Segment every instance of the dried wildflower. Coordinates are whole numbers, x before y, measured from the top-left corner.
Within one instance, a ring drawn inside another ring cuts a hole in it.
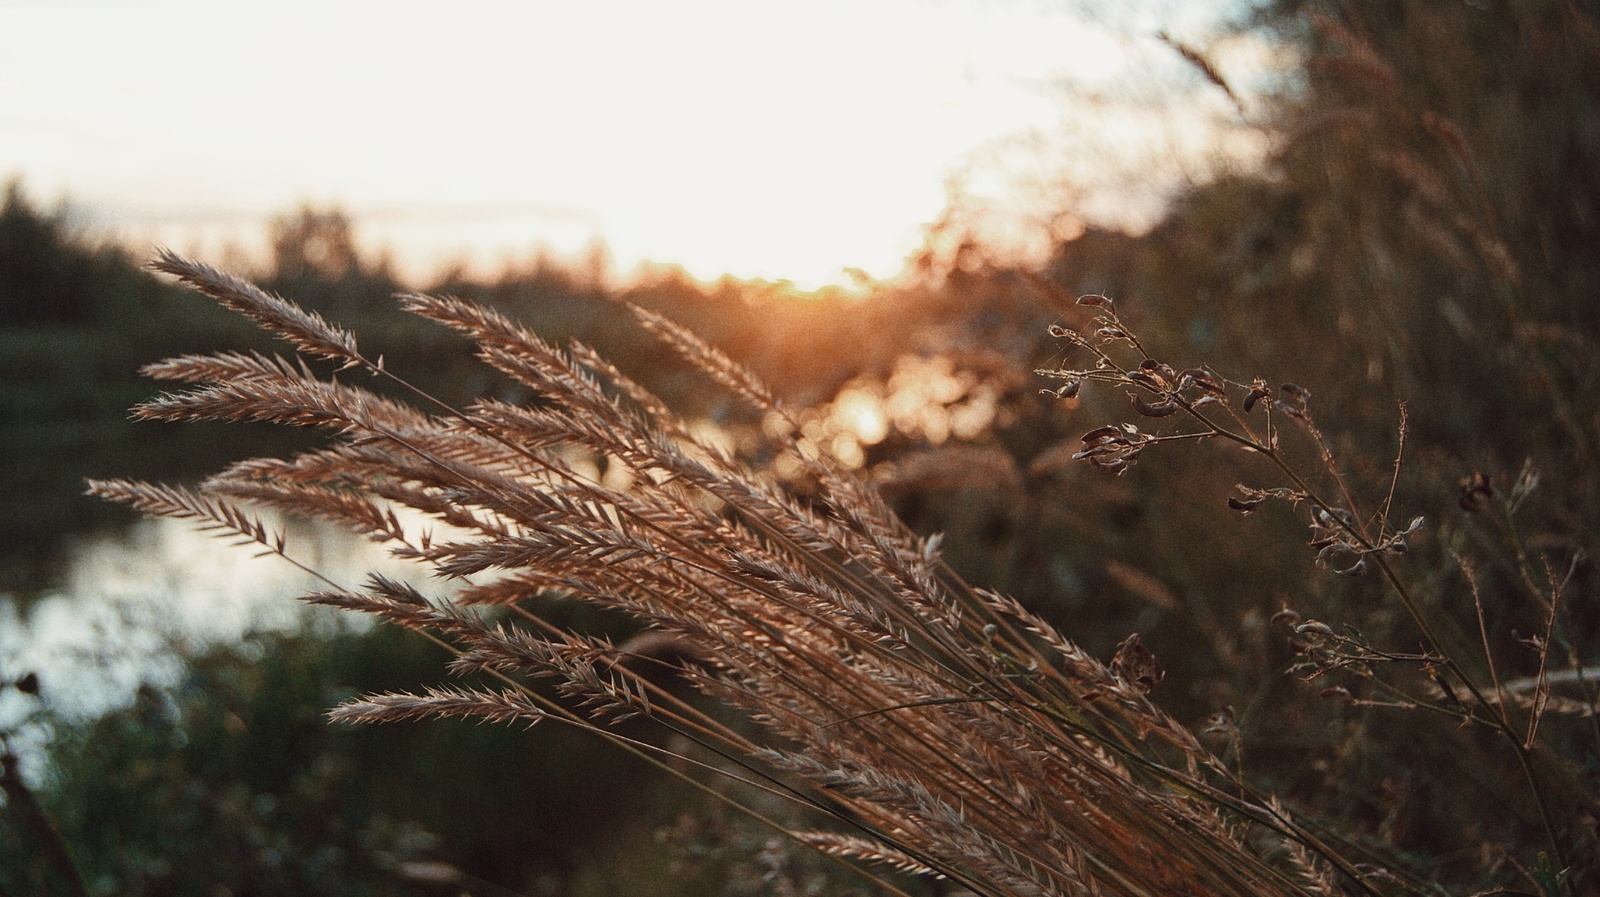
[[[1083,448],[1073,456],[1073,460],[1086,460],[1104,473],[1120,475],[1135,463],[1146,445],[1154,439],[1150,435],[1141,433],[1133,424],[1120,424],[1102,427],[1085,434],[1082,438]]]
[[[1338,507],[1330,511],[1314,505],[1311,510],[1311,522],[1312,538],[1308,544],[1318,551],[1315,560],[1317,565],[1341,575],[1358,576],[1367,572],[1368,568],[1364,555],[1366,550],[1355,538],[1355,517],[1347,510]],[[1345,566],[1339,566],[1343,561],[1350,561]]]

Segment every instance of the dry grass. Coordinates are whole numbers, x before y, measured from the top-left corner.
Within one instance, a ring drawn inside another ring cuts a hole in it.
[[[1523,845],[1494,845],[1521,877],[1547,895],[1573,893],[1580,821],[1565,804],[1583,795],[1579,762],[1568,756],[1565,735],[1546,740],[1543,726],[1550,712],[1594,717],[1593,670],[1582,663],[1578,650],[1559,651],[1560,631],[1571,629],[1569,588],[1583,557],[1573,555],[1562,569],[1545,556],[1540,570],[1520,551],[1519,576],[1539,609],[1539,629],[1516,637],[1520,655],[1536,657],[1537,673],[1509,680],[1502,672],[1523,659],[1503,652],[1505,617],[1497,608],[1491,625],[1472,560],[1453,552],[1450,565],[1464,585],[1454,602],[1426,601],[1416,585],[1430,574],[1407,563],[1413,539],[1427,535],[1428,518],[1401,514],[1395,502],[1407,445],[1407,407],[1398,405],[1396,453],[1383,478],[1387,490],[1376,500],[1352,486],[1329,439],[1315,421],[1311,391],[1291,382],[1272,387],[1264,379],[1234,382],[1207,365],[1179,370],[1153,354],[1105,296],[1089,295],[1075,301],[1089,316],[1084,326],[1050,328],[1085,364],[1036,372],[1061,384],[1045,394],[1072,400],[1089,388],[1123,393],[1129,404],[1122,421],[1090,430],[1073,457],[1115,477],[1124,475],[1149,452],[1173,444],[1216,442],[1236,448],[1255,461],[1257,483],[1241,483],[1226,503],[1231,510],[1247,516],[1268,502],[1293,506],[1308,526],[1314,566],[1340,577],[1377,580],[1375,592],[1394,602],[1413,631],[1373,638],[1347,620],[1308,620],[1286,605],[1272,622],[1288,627],[1296,657],[1286,672],[1322,688],[1320,696],[1355,707],[1450,719],[1464,749],[1473,732],[1490,732],[1519,774],[1493,811],[1511,817],[1525,801],[1544,836],[1535,856],[1516,857]],[[1513,515],[1536,483],[1519,481],[1509,495],[1497,495],[1482,473],[1463,479],[1458,503],[1468,515],[1496,510],[1514,538]],[[1229,708],[1207,729],[1227,736],[1236,755],[1244,749]],[[1552,699],[1556,682],[1581,693],[1578,699]],[[1452,617],[1450,603],[1472,614],[1470,630]],[[1440,775],[1435,769],[1407,770],[1420,779]]]
[[[772,426],[776,445],[820,485],[806,504],[694,432],[648,391],[581,344],[559,349],[490,310],[444,297],[404,296],[406,309],[472,337],[482,359],[534,392],[523,406],[487,399],[459,411],[434,400],[359,351],[355,337],[286,301],[199,263],[164,254],[153,264],[287,340],[301,360],[228,353],[177,358],[150,367],[150,375],[191,386],[138,406],[141,419],[263,421],[328,430],[331,446],[289,458],[236,463],[194,490],[121,480],[93,481],[90,493],[157,515],[191,520],[288,559],[294,554],[246,505],[324,518],[381,541],[460,586],[452,600],[428,596],[420,586],[375,577],[358,589],[331,582],[306,600],[372,614],[453,646],[459,686],[370,696],[334,709],[334,719],[367,722],[443,715],[578,726],[647,754],[660,749],[619,735],[610,723],[640,716],[698,746],[674,766],[704,788],[733,775],[824,820],[825,831],[791,831],[803,844],[859,864],[887,891],[901,892],[880,867],[943,878],[977,894],[1328,894],[1391,891],[1395,880],[1355,867],[1268,796],[1258,795],[1147,696],[1162,668],[1134,635],[1104,664],[1009,598],[968,587],[941,562],[937,540],[913,535],[867,485],[794,434]],[[687,658],[675,671],[725,706],[714,707],[662,686],[639,651],[546,622],[529,599],[556,596],[623,612],[673,639]],[[727,389],[777,422],[789,419],[771,393],[730,358],[659,316],[633,307],[641,323]],[[1147,441],[1125,428],[1108,430],[1084,449],[1098,466],[1123,470]],[[322,362],[384,381],[414,398],[415,407],[312,370]],[[411,507],[460,533],[443,542],[398,520],[393,506]],[[629,476],[598,482],[574,462],[584,457],[623,467]],[[1364,559],[1378,558],[1378,543],[1350,546]],[[1182,388],[1224,388],[1196,374]]]

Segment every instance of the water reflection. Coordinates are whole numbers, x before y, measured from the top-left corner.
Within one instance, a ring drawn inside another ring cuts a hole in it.
[[[63,586],[29,603],[25,616],[14,596],[0,594],[0,673],[17,675],[32,670],[41,676],[44,701],[56,716],[85,720],[130,703],[141,684],[170,685],[182,674],[183,658],[214,644],[240,640],[247,632],[291,628],[322,609],[306,607],[293,599],[326,584],[277,557],[260,557],[176,520],[140,521],[121,535],[96,538],[71,551]],[[357,586],[371,570],[399,576],[416,573],[417,566],[387,557],[381,546],[326,527],[291,521],[286,525],[290,555],[343,586]],[[0,703],[0,728],[15,725],[24,708]]]

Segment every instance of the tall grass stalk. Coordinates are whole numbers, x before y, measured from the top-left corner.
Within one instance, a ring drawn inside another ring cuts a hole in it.
[[[157,516],[185,519],[291,560],[293,548],[259,520],[251,505],[333,521],[383,543],[458,587],[448,600],[420,585],[375,576],[359,586],[329,582],[305,600],[360,612],[419,631],[453,648],[457,686],[367,696],[333,709],[333,720],[371,722],[442,716],[581,726],[618,741],[612,722],[640,716],[700,746],[684,775],[713,788],[711,776],[734,775],[797,804],[812,831],[778,819],[799,842],[855,863],[944,878],[977,894],[1261,895],[1379,893],[1369,877],[1270,798],[1253,794],[1184,727],[1148,699],[1162,669],[1133,636],[1104,664],[1010,598],[968,586],[940,561],[938,540],[910,533],[871,488],[801,438],[781,403],[750,372],[688,332],[643,308],[630,309],[644,327],[771,421],[774,444],[820,484],[806,503],[697,433],[640,384],[582,344],[558,348],[492,310],[445,297],[403,296],[404,309],[470,336],[483,360],[534,393],[525,405],[484,398],[462,409],[445,406],[360,350],[353,334],[242,280],[164,251],[152,264],[288,341],[298,359],[232,352],[178,357],[147,367],[149,376],[186,385],[136,407],[146,421],[263,421],[328,431],[331,445],[289,458],[240,461],[193,489],[124,480],[92,480],[89,492]],[[675,671],[721,707],[662,685],[647,659],[607,639],[552,624],[530,599],[558,597],[623,612],[676,640],[687,658]],[[445,539],[402,522],[394,507],[408,507],[451,528]],[[404,403],[349,382],[352,373],[386,382],[410,398]],[[605,459],[628,473],[597,482],[576,459]]]

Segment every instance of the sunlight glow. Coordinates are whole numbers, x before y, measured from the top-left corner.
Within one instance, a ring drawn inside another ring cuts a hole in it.
[[[635,0],[561,3],[464,0],[446,7],[412,0],[278,0],[269,4],[210,4],[177,0],[0,2],[0,100],[0,176],[19,175],[32,194],[69,197],[103,227],[132,241],[217,253],[224,242],[259,247],[264,219],[303,202],[341,206],[356,219],[367,244],[393,246],[401,271],[418,277],[457,257],[487,268],[525,257],[536,243],[570,256],[603,239],[622,273],[647,260],[680,264],[698,277],[789,279],[804,287],[848,282],[847,267],[879,279],[895,275],[950,199],[949,185],[984,167],[983,151],[1016,135],[1053,128],[1062,118],[1061,82],[1096,88],[1128,79],[1140,64],[1126,38],[1076,12],[1021,3],[820,0],[806,4],[707,0],[666,4]]]

